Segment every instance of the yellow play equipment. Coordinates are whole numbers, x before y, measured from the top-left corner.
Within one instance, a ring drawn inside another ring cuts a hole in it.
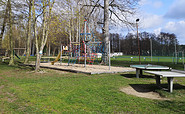
[[[58,54],[56,59],[50,63],[52,64],[50,65],[55,65],[53,64],[59,60],[61,56],[61,52],[58,53],[60,54]]]

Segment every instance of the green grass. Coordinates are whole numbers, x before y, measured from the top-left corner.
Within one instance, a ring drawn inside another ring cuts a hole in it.
[[[91,75],[71,73],[62,73],[58,71],[50,70],[46,69],[42,69],[46,73],[34,73],[30,67],[8,66],[7,63],[0,63],[0,113],[178,113],[180,114],[185,113],[185,78],[175,78],[175,88],[172,94],[159,88],[155,84],[155,80],[150,78],[141,78],[139,79],[135,78],[135,72],[127,73],[109,74]],[[145,98],[141,98],[123,93],[118,90],[122,87],[125,87],[130,85],[141,85],[148,86],[150,89],[159,93],[163,96],[172,100],[169,101],[152,100]],[[166,79],[163,79],[163,86],[167,88]],[[129,64],[129,63],[123,62],[119,65]],[[117,62],[115,61],[112,63],[117,64]]]
[[[152,62],[150,61],[155,62],[168,62],[173,63],[177,62],[182,64],[183,62],[183,57],[177,57],[177,60],[175,57],[165,56],[153,56],[151,61],[151,56],[140,56],[140,61],[143,62]],[[139,57],[138,56],[128,55],[123,55],[125,56],[121,56],[113,57],[113,59],[125,61],[132,61],[136,62],[139,61]]]

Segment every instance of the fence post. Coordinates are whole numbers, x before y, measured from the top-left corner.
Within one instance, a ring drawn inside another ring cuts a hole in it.
[[[184,65],[184,49],[182,52],[182,57],[183,61],[182,61]]]

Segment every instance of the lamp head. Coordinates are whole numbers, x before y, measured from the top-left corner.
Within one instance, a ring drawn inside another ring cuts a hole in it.
[[[140,18],[136,19],[136,22],[140,21],[139,20],[139,19]]]

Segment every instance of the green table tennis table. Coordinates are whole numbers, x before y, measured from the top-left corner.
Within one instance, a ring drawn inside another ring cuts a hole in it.
[[[139,75],[142,75],[142,71],[145,70],[160,70],[158,71],[163,70],[170,70],[171,68],[166,66],[154,65],[149,64],[145,65],[144,64],[140,65],[130,65],[130,67],[135,68],[136,68],[136,77],[139,78]]]

